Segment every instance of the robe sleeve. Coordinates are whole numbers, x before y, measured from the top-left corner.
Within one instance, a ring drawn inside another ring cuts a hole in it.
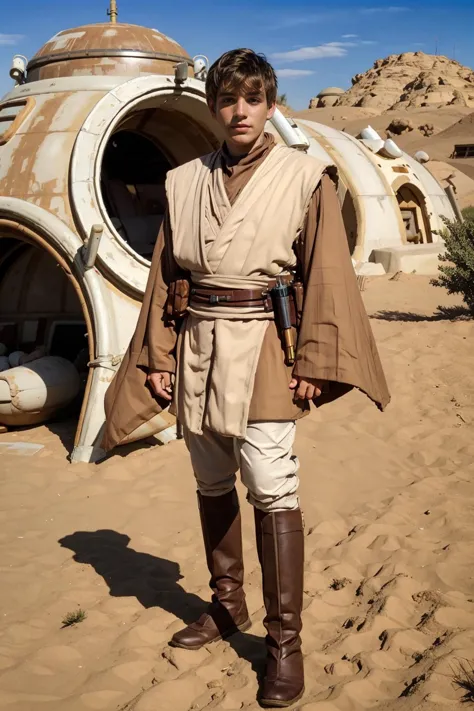
[[[165,322],[165,308],[168,292],[168,286],[171,281],[183,276],[182,272],[176,263],[172,250],[172,237],[168,210],[166,210],[163,222],[159,232],[153,256],[159,263],[156,270],[151,269],[150,274],[156,273],[155,280],[152,288],[152,292],[143,347],[136,364],[149,370],[157,370],[176,373],[176,358],[175,354],[177,339],[176,325]]]
[[[304,286],[304,303],[298,337],[296,359],[293,374],[300,377],[320,379],[328,382],[327,401],[334,399],[353,387],[365,392],[382,410],[389,403],[390,397],[382,366],[368,318],[357,283],[357,279],[352,263],[344,223],[335,185],[329,174],[325,172],[312,198],[302,236],[296,245],[296,252],[301,269]],[[324,394],[314,401],[317,406],[324,404]]]
[[[293,374],[304,378],[321,378],[322,350],[329,361],[335,362],[337,356],[330,351],[335,345],[335,341],[330,342],[321,336],[327,316],[327,307],[325,295],[321,295],[318,288],[319,274],[322,266],[316,252],[316,243],[324,239],[327,231],[331,230],[333,239],[339,242],[347,241],[335,187],[329,176],[324,174],[312,197],[306,219],[305,227],[296,249],[305,292],[304,306],[298,335],[297,354]],[[326,215],[326,210],[330,215],[329,220]],[[325,209],[323,216],[322,205]]]

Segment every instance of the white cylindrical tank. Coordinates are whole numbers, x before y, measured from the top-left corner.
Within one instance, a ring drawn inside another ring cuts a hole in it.
[[[57,411],[69,404],[78,394],[80,387],[80,378],[75,366],[69,361],[63,358],[55,356],[47,356],[37,360],[26,366],[14,367],[0,373],[0,424],[18,426],[36,424],[46,421]]]
[[[381,140],[381,136],[369,125],[360,132],[360,137],[365,140]]]
[[[383,148],[379,151],[383,155],[389,158],[400,158],[404,155],[400,149],[392,139],[387,139],[384,143]]]

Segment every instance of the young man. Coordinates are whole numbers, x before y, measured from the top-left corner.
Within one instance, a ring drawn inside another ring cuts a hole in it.
[[[241,524],[235,481],[238,469],[255,513],[257,551],[262,569],[268,661],[260,695],[262,705],[287,707],[303,696],[304,680],[300,635],[303,588],[303,524],[298,495],[298,461],[292,452],[297,419],[308,412],[311,400],[320,405],[357,386],[382,408],[390,401],[386,383],[355,278],[334,183],[335,169],[312,157],[276,143],[263,129],[275,110],[277,83],[275,72],[262,55],[243,49],[225,53],[210,69],[206,85],[208,106],[226,136],[222,149],[170,171],[167,178],[168,211],[155,250],[141,315],[129,350],[106,396],[107,430],[104,445],[107,450],[173,400],[194,468],[205,549],[213,597],[206,614],[174,636],[170,644],[194,650],[251,626],[244,595]],[[275,314],[269,294],[281,274],[285,284],[296,276],[304,283],[304,297],[298,300],[293,322],[298,324],[295,361]],[[183,277],[192,285],[185,318],[169,318],[170,295],[183,291]]]

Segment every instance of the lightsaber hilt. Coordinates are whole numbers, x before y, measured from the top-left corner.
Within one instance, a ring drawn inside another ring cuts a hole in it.
[[[277,277],[276,284],[271,291],[276,323],[279,327],[282,334],[284,344],[285,358],[288,365],[293,365],[295,361],[295,345],[292,326],[290,306],[290,301],[291,295],[289,285],[282,280],[281,277]]]

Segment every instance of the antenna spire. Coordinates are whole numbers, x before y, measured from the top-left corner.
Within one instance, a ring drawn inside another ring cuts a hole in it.
[[[110,17],[110,22],[115,24],[116,23],[117,23],[118,10],[117,5],[117,0],[110,0],[110,9],[107,10],[107,13]]]

